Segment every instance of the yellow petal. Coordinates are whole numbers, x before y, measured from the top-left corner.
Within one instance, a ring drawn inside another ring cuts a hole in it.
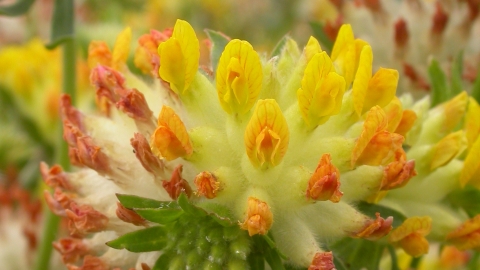
[[[402,105],[400,101],[397,97],[394,97],[390,103],[386,106],[383,109],[386,115],[388,121],[388,125],[387,130],[391,132],[395,131],[399,125],[402,119],[403,113],[402,109]]]
[[[411,110],[404,110],[402,114],[402,117],[400,122],[394,132],[401,135],[405,137],[407,133],[413,126],[417,118],[417,116],[415,112]]]
[[[256,167],[275,166],[279,164],[283,158],[287,150],[289,141],[289,132],[286,120],[285,119],[278,104],[272,99],[258,101],[254,112],[247,126],[245,133],[244,140],[247,154],[252,164]]]
[[[311,35],[307,43],[307,44],[304,49],[305,56],[307,61],[307,63],[312,59],[315,54],[322,52],[321,46],[320,45],[317,39],[312,36]]]
[[[377,105],[383,108],[385,106],[390,102],[395,95],[399,77],[398,71],[391,69],[380,68],[373,76],[369,81],[364,103],[362,111],[362,114],[367,111],[372,107]]]
[[[315,127],[326,122],[330,116],[340,113],[345,86],[345,79],[333,71],[333,65],[329,57],[324,51],[315,55],[308,64],[302,80],[302,87],[297,92],[297,96],[300,110],[305,121],[308,126]]]
[[[449,134],[438,142],[435,146],[433,152],[434,152],[432,161],[430,167],[431,170],[435,170],[435,169],[444,165],[452,159],[459,154],[459,152],[464,146],[464,132],[461,130],[454,133]]]
[[[369,82],[372,76],[372,67],[373,55],[371,47],[368,45],[363,47],[360,55],[358,68],[356,72],[355,78],[353,83],[352,92],[354,104],[354,110],[359,116],[363,113],[365,105],[365,100],[367,96],[368,86],[369,88]]]
[[[92,69],[96,67],[96,66],[100,64],[101,65],[110,67],[111,66],[112,58],[112,54],[108,46],[105,42],[101,41],[93,41],[89,43],[88,54],[88,65],[90,69]]]
[[[464,91],[459,94],[444,104],[446,121],[445,119],[445,131],[448,132],[454,129],[461,120],[465,113],[468,100],[468,94]]]
[[[241,41],[236,39],[229,42],[225,48],[220,58],[216,76],[216,84],[218,96],[223,109],[229,113],[238,113],[243,114],[249,111],[253,106],[257,99],[262,87],[263,74],[260,59],[258,55],[247,41]]]
[[[332,60],[335,61],[350,44],[354,42],[354,37],[352,28],[350,24],[345,24],[343,25],[342,25],[338,32],[337,37],[333,46],[331,56]]]
[[[469,99],[468,108],[465,118],[465,122],[464,127],[465,130],[469,148],[473,145],[477,138],[480,133],[480,107],[479,105],[474,98],[470,97]]]
[[[160,44],[158,48],[158,52],[160,56],[160,65],[159,74],[162,79],[170,83],[171,89],[178,94],[183,94],[189,87],[192,83],[198,69],[200,53],[199,50],[199,42],[193,29],[188,22],[181,20],[177,20],[174,29],[172,36],[169,40]]]
[[[192,154],[193,150],[187,131],[183,123],[173,109],[167,106],[163,106],[158,119],[158,127],[152,135],[151,138],[151,142],[152,152],[158,156],[166,159],[167,160],[173,160],[179,157],[183,157]]]
[[[476,141],[474,143],[470,148],[469,146],[469,151],[465,159],[464,164],[464,165],[460,174],[460,183],[462,187],[466,185],[478,171],[480,167],[480,137],[477,137]]]
[[[389,241],[393,243],[397,243],[410,255],[414,257],[418,257],[424,254],[428,253],[429,245],[427,241],[424,236],[428,235],[431,230],[431,223],[432,221],[430,217],[426,216],[422,217],[414,217],[408,218],[397,228],[390,233]]]
[[[131,28],[127,27],[118,35],[113,49],[112,56],[112,66],[111,66],[113,69],[120,70],[122,66],[126,63],[130,50],[130,46],[132,35]]]
[[[363,127],[362,132],[359,137],[352,152],[352,156],[351,163],[352,167],[354,166],[357,160],[365,149],[371,140],[375,135],[377,133],[383,130],[387,127],[388,123],[386,116],[383,110],[378,106],[374,106],[376,107],[371,108],[366,117]]]

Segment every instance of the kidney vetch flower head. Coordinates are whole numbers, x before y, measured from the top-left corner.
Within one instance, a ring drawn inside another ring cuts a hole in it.
[[[84,169],[71,173],[63,172],[60,167],[42,165],[44,180],[56,191],[45,194],[50,207],[57,214],[67,216],[72,237],[60,239],[55,245],[71,269],[88,269],[87,266],[98,265],[100,269],[136,267],[140,269],[161,269],[166,266],[176,269],[204,266],[243,269],[253,261],[266,259],[272,268],[285,263],[315,269],[334,269],[333,255],[323,244],[343,236],[376,240],[388,234],[392,228],[392,217],[368,216],[356,210],[353,204],[385,190],[402,187],[415,175],[414,162],[408,160],[402,147],[403,135],[413,125],[414,113],[393,109],[401,103],[395,96],[398,74],[395,70],[383,68],[372,74],[373,51],[367,42],[354,38],[350,25],[344,25],[330,55],[321,49],[319,42],[312,36],[302,52],[291,38],[285,37],[272,55],[258,54],[247,41],[231,40],[215,31],[207,31],[213,42],[213,49],[224,51],[220,54],[212,53],[212,71],[205,67],[199,70],[199,42],[193,29],[187,22],[178,19],[172,32],[160,41],[157,52],[145,47],[138,59],[143,67],[152,66],[160,78],[149,86],[124,67],[99,64],[92,69],[91,79],[99,96],[106,100],[111,108],[105,116],[85,115],[73,107],[68,96],[62,96],[64,136],[69,145],[71,162]],[[122,33],[117,50],[128,52],[129,36]]]

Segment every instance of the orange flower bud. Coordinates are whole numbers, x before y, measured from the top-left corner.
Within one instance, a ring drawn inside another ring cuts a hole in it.
[[[247,216],[245,221],[241,225],[241,229],[248,230],[250,237],[256,234],[260,234],[265,235],[271,227],[273,222],[273,215],[271,211],[269,206],[264,202],[258,199],[253,197],[249,197],[248,200]]]
[[[194,182],[197,188],[197,192],[195,193],[199,196],[203,196],[202,195],[209,199],[211,199],[215,198],[220,187],[220,183],[216,180],[216,178],[212,173],[208,172],[204,171],[206,172],[202,172],[196,176]]]
[[[353,235],[353,237],[358,238],[362,238],[370,240],[376,240],[381,238],[389,233],[392,228],[393,217],[388,217],[387,219],[383,219],[377,211],[376,215],[376,219],[374,220],[370,220],[368,221],[363,229],[357,233]]]
[[[340,185],[340,173],[338,169],[331,163],[331,158],[330,154],[323,154],[315,171],[308,182],[308,186],[306,194],[307,198],[322,201],[329,200],[333,202],[339,202],[343,194],[339,189]]]
[[[308,268],[308,270],[331,270],[335,269],[335,266],[333,260],[333,253],[331,252],[317,252],[314,256],[313,260]]]

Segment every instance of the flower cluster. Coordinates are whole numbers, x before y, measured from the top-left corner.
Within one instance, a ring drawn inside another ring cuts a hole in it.
[[[291,38],[284,38],[271,55],[257,53],[247,41],[228,38],[217,32],[208,32],[213,44],[211,67],[199,67],[199,42],[192,27],[184,21],[178,19],[172,31],[154,31],[140,38],[134,62],[143,70],[151,69],[154,79],[151,86],[131,73],[126,66],[131,36],[129,28],[120,34],[112,52],[105,43],[92,43],[89,52],[91,78],[103,116],[83,114],[72,105],[69,96],[62,96],[61,103],[65,139],[68,143],[71,163],[83,169],[75,172],[65,172],[58,166],[41,165],[43,179],[55,192],[45,194],[48,205],[56,214],[67,217],[71,237],[61,239],[54,244],[70,269],[102,269],[135,267],[139,269],[188,268],[194,265],[244,270],[246,264],[263,259],[256,248],[263,247],[265,258],[273,269],[278,262],[313,269],[334,269],[334,254],[328,246],[334,240],[344,237],[374,241],[387,235],[390,242],[401,247],[412,256],[420,256],[429,250],[425,236],[431,232],[438,238],[445,235],[445,227],[434,224],[444,216],[434,208],[420,207],[426,200],[421,191],[433,186],[432,181],[442,179],[435,198],[429,199],[435,206],[456,183],[455,173],[466,183],[478,169],[473,160],[478,156],[477,141],[479,129],[475,121],[475,104],[464,92],[453,100],[429,110],[427,101],[413,102],[407,98],[395,97],[399,75],[395,69],[381,68],[373,72],[373,53],[369,42],[355,38],[350,25],[342,25],[329,55],[312,36],[302,51]],[[469,233],[476,228],[476,219],[462,223],[467,217],[456,215],[448,239],[454,244],[471,243]],[[362,201],[390,207],[403,215],[403,219],[395,220],[379,211],[364,215],[355,205]],[[465,132],[456,129],[469,103]],[[467,156],[462,156],[465,138],[474,145]]]

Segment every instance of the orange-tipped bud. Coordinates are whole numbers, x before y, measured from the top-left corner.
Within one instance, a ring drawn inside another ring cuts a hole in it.
[[[253,197],[249,197],[248,200],[247,216],[244,223],[240,224],[241,229],[248,230],[250,236],[257,234],[265,235],[271,227],[273,222],[273,215],[267,203]]]
[[[63,238],[56,242],[53,242],[53,246],[61,255],[64,263],[74,263],[78,261],[82,257],[89,253],[89,251],[86,245],[82,239],[67,237],[69,238]]]
[[[190,186],[186,180],[182,178],[182,175],[183,165],[178,165],[174,170],[171,177],[170,181],[164,180],[162,181],[162,185],[173,200],[176,200],[180,195],[183,191],[189,198],[191,196],[192,192],[192,190]]]
[[[478,248],[480,247],[480,215],[477,215],[473,218],[468,220],[455,230],[447,235],[446,240],[448,241],[460,250],[464,250]]]
[[[98,65],[92,71],[90,77],[91,84],[96,88],[97,99],[104,97],[112,103],[118,102],[118,98],[116,92],[119,89],[125,89],[125,79],[121,73],[111,68],[106,66]]]
[[[308,270],[331,270],[335,269],[335,266],[333,260],[333,253],[331,252],[317,252],[314,256],[313,260],[308,268]]]
[[[146,100],[144,96],[141,92],[136,89],[121,89],[117,92],[120,97],[117,103],[116,102],[116,107],[125,113],[130,117],[137,120],[144,122],[148,122],[152,120],[153,113],[150,109]],[[154,126],[154,121],[151,125]]]
[[[117,205],[116,214],[118,218],[125,222],[133,224],[137,226],[145,226],[146,222],[144,218],[143,218],[134,211],[123,206],[121,203],[117,202]]]
[[[209,199],[211,199],[215,198],[220,187],[220,182],[217,181],[215,176],[211,173],[206,171],[202,172],[195,177],[194,184],[196,185],[197,189],[196,195],[200,196],[204,196]]]
[[[40,171],[43,179],[48,186],[54,188],[59,187],[63,189],[69,190],[73,190],[73,188],[69,181],[66,173],[65,173],[60,165],[55,165],[50,168],[48,166],[45,162],[41,162],[40,165]]]
[[[389,242],[400,245],[406,252],[408,254],[414,257],[418,257],[427,253],[428,253],[429,246],[428,242],[425,238],[426,234],[427,236],[431,230],[431,223],[432,221],[430,217],[427,216],[423,217],[411,217],[404,221],[404,223],[394,230],[392,232],[389,238]]]
[[[396,159],[390,163],[385,167],[384,171],[384,175],[381,186],[381,190],[388,190],[402,187],[407,184],[412,177],[416,175],[415,166],[415,160],[406,161],[405,158],[406,158],[405,153],[402,149],[396,153]]]
[[[353,237],[358,238],[362,238],[370,240],[377,240],[388,234],[391,230],[392,229],[393,217],[388,217],[387,219],[383,219],[377,211],[376,215],[376,219],[374,220],[370,220],[368,221],[363,229],[357,233],[353,235]]]
[[[159,175],[163,172],[164,168],[163,162],[154,155],[151,150],[148,142],[144,136],[139,133],[135,133],[133,138],[131,138],[130,142],[135,151],[135,154],[137,158],[141,163],[144,168],[155,175]]]
[[[338,169],[331,163],[331,158],[330,154],[323,154],[315,171],[311,177],[308,183],[308,187],[306,193],[307,198],[310,198],[315,200],[322,201],[329,200],[333,202],[339,202],[343,194],[339,189],[340,185],[340,173]]]
[[[66,214],[69,220],[68,225],[69,231],[72,236],[81,236],[87,233],[103,231],[106,228],[109,221],[108,217],[107,217],[89,205],[84,205],[78,206],[74,201],[70,205],[70,209],[66,209]]]

